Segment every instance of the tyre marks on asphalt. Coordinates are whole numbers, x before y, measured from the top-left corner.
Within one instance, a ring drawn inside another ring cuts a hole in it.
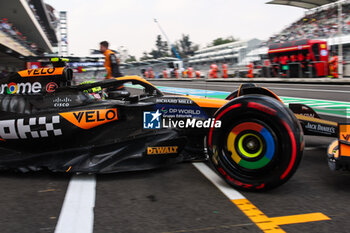
[[[96,180],[95,176],[89,175],[84,176],[73,176],[69,184],[59,219],[56,228],[55,233],[93,233],[94,217],[94,211],[96,191]],[[277,217],[268,217],[239,192],[226,184],[215,172],[204,163],[193,163],[194,168],[195,167],[227,197],[258,227],[265,233],[282,233],[286,232],[279,226],[287,224],[291,224],[330,220],[330,218],[321,213],[314,213]],[[234,226],[227,225],[226,227],[230,228]],[[209,229],[203,228],[203,231]],[[242,224],[247,226],[250,224]]]
[[[42,233],[53,232],[55,228],[63,201],[64,199],[65,193],[70,177],[61,174],[43,171],[23,173],[8,171],[2,171],[0,177],[1,198],[0,201],[0,233],[12,233],[16,232],[25,233]]]
[[[144,171],[113,174],[97,175],[94,233],[119,232],[137,233],[141,232],[154,233],[191,233],[195,232],[222,233],[245,233],[260,232],[259,228],[253,223],[240,211],[234,208],[224,195],[207,179],[190,163],[182,163],[148,171]]]
[[[213,171],[204,163],[193,163],[193,165],[223,193],[227,197],[253,222],[265,233],[286,233],[279,225],[302,223],[320,221],[331,220],[329,217],[321,213],[313,213],[296,215],[277,217],[270,218],[267,216],[247,199],[240,193],[229,186]]]
[[[58,222],[56,226],[55,233],[93,233],[94,213],[95,200],[96,186],[96,179],[94,175],[80,175],[78,176],[73,176],[70,181],[62,208]]]

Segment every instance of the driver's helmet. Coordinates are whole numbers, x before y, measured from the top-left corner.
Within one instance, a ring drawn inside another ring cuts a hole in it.
[[[103,90],[100,86],[97,86],[92,88],[82,91],[88,94],[92,99],[103,99],[105,98],[105,94]],[[80,84],[80,85],[87,84],[96,83],[93,81],[85,81],[81,83]]]

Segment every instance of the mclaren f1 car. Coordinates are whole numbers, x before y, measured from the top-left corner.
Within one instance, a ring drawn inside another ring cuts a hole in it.
[[[256,191],[273,188],[287,181],[297,169],[302,156],[304,144],[303,134],[309,134],[336,137],[339,131],[336,123],[319,119],[316,113],[306,106],[297,104],[286,107],[278,97],[270,90],[252,85],[243,85],[224,100],[165,94],[143,78],[131,76],[78,85],[72,85],[73,75],[72,69],[56,63],[52,68],[31,69],[20,71],[0,81],[0,168],[24,171],[46,169],[56,172],[109,173],[149,169],[186,161],[204,161],[209,160],[220,176],[231,185],[237,188]],[[343,161],[341,154],[345,149],[337,150],[339,145],[335,145],[330,156],[333,162]],[[344,142],[340,145],[350,145]]]

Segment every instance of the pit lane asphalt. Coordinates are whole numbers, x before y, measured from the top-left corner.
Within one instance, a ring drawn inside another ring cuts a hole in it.
[[[343,101],[350,102],[350,85],[335,85],[313,84],[292,84],[270,83],[258,83],[257,85],[271,89],[275,93],[280,96],[296,97],[303,98],[310,98],[328,100]],[[155,85],[159,86],[176,87],[209,90],[222,91],[231,92],[240,87],[240,83],[226,82],[206,82],[201,80],[185,81],[182,82],[178,81],[159,81],[154,80],[150,81]]]
[[[99,233],[108,232],[219,232],[263,232],[253,223],[231,202],[189,163],[185,163],[172,167],[151,172],[132,173],[120,175],[98,176],[96,198],[94,231]],[[268,217],[272,217],[320,212],[330,217],[331,221],[324,221],[284,225],[280,227],[287,232],[301,232],[306,233],[332,232],[347,233],[350,226],[348,219],[349,211],[350,174],[343,172],[331,172],[328,168],[325,154],[329,139],[322,138],[308,137],[304,158],[297,172],[289,182],[279,188],[263,193],[240,192]]]
[[[94,213],[94,232],[104,233],[109,232],[263,232],[190,163],[185,163],[151,171],[104,175],[97,175],[96,194]],[[326,159],[326,149],[331,140],[326,138],[316,137],[307,137],[303,161],[295,175],[285,185],[265,193],[240,192],[266,215],[272,217],[320,212],[330,217],[331,221],[324,221],[285,225],[280,227],[286,232],[318,232],[349,232],[350,224],[348,220],[350,201],[350,173],[329,171]],[[23,174],[15,173],[1,172],[0,179],[1,194],[0,203],[0,232],[54,232],[63,202],[70,176],[66,174],[56,174],[48,172],[28,173]],[[332,92],[332,90],[350,91],[349,86],[341,86],[274,84],[263,85],[272,88],[278,95],[347,101],[350,93],[342,92]],[[210,90],[230,91],[239,85],[225,83],[223,87],[213,86],[209,88],[209,84],[193,82],[204,86],[194,86],[189,83],[176,83],[154,82],[159,85],[202,89],[206,84]],[[329,90],[329,92],[315,91],[310,92],[308,97],[304,91],[277,89],[279,87],[300,89]]]

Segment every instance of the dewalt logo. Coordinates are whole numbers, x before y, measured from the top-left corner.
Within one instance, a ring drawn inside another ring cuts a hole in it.
[[[103,109],[87,110],[71,112],[60,113],[60,115],[68,121],[77,126],[83,129],[90,129],[103,124],[117,120],[118,120],[117,110],[118,109],[115,108],[111,109]]]
[[[178,152],[178,146],[164,146],[160,147],[147,147],[147,155],[158,155],[173,154],[177,154]]]

